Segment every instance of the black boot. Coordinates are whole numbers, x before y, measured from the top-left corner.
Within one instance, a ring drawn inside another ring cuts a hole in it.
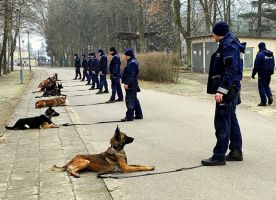
[[[95,85],[96,84],[92,83],[92,87],[88,90],[95,90]]]
[[[211,157],[212,158],[206,159],[201,161],[202,165],[207,166],[215,166],[226,165],[226,163],[225,159],[223,160],[216,160]]]
[[[108,89],[105,89],[103,93],[109,93]]]
[[[273,96],[269,96],[271,97],[268,97],[268,105],[271,105],[273,102]]]
[[[105,102],[106,103],[115,103],[115,100],[111,100],[111,99]]]
[[[102,94],[105,93],[101,90],[100,90],[95,94]]]
[[[267,106],[267,104],[262,102],[257,105],[259,106]]]
[[[242,151],[230,151],[230,152],[226,157],[226,161],[242,161],[243,159],[243,155]]]
[[[126,117],[122,119],[121,118],[121,122],[125,122],[132,121],[134,120]]]

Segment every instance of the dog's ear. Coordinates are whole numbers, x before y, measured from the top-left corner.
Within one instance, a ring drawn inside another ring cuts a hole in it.
[[[117,124],[117,127],[115,131],[115,137],[117,141],[120,139],[120,130]]]

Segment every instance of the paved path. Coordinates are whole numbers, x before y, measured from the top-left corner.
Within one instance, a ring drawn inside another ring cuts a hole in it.
[[[262,199],[271,200],[276,199],[276,175],[275,171],[276,139],[276,133],[275,118],[269,118],[238,108],[238,116],[243,134],[244,146],[244,162],[228,162],[226,166],[214,167],[204,167],[185,172],[119,180],[110,179],[104,180],[105,184],[113,199],[141,200],[164,199],[199,200],[203,199],[226,200],[258,200]],[[120,129],[135,138],[134,142],[125,148],[130,163],[137,164],[147,164],[156,166],[156,172],[184,167],[194,166],[200,164],[200,160],[210,156],[215,142],[213,123],[214,111],[214,102],[194,97],[174,95],[156,92],[151,90],[143,90],[139,97],[144,113],[145,119],[127,123],[119,123]],[[32,178],[37,174],[40,187],[34,186],[28,188],[27,194],[35,193],[41,200],[46,193],[51,193],[41,189],[44,185],[49,187],[52,193],[56,193],[61,190],[62,197],[66,194],[78,197],[78,194],[85,195],[95,192],[104,198],[109,198],[107,191],[99,180],[95,179],[95,173],[81,173],[80,179],[69,178],[65,173],[54,174],[48,171],[52,164],[63,164],[71,158],[74,153],[81,152],[99,153],[106,150],[109,145],[109,140],[115,130],[117,123],[86,126],[69,127],[46,131],[40,131],[38,136],[37,131],[14,134],[7,131],[7,144],[4,148],[9,155],[3,158],[11,159],[8,168],[7,173],[1,173],[1,180],[4,175],[9,174],[7,178],[10,186],[14,177],[10,168],[15,167],[18,152],[21,157],[29,154],[21,150],[20,143],[26,144],[23,148],[39,149],[30,166],[39,171],[31,175],[30,181],[25,181],[26,184],[32,184]],[[64,90],[68,97],[68,104],[73,105],[84,104],[88,106],[72,107],[66,107],[59,110],[65,112],[63,117],[58,119],[57,123],[69,122],[93,123],[101,121],[118,120],[125,116],[125,103],[90,105],[89,104],[105,102],[111,94],[95,95],[96,91],[89,91],[83,82],[72,81],[73,69],[67,68],[60,69],[54,68],[46,70],[51,73],[58,72],[59,78],[63,80]],[[56,181],[53,187],[43,183],[52,177]],[[0,194],[7,196],[9,195],[4,181]],[[36,114],[37,110],[29,109],[29,114]],[[83,183],[83,187],[76,187],[77,182]],[[57,178],[64,184],[56,183]],[[33,167],[43,162],[39,168]],[[22,157],[25,161],[30,156]],[[53,148],[54,152],[46,149]],[[91,194],[89,199],[93,199]],[[85,145],[86,149],[82,149]]]
[[[81,179],[70,178],[66,173],[58,173],[50,171],[52,164],[62,165],[76,154],[91,151],[91,147],[83,139],[80,135],[81,130],[71,127],[62,127],[58,129],[38,130],[14,131],[5,131],[4,135],[5,139],[5,143],[0,145],[0,200],[88,200],[93,199],[97,200],[106,199],[111,199],[110,195],[103,181],[96,178],[95,174],[91,173],[84,173]],[[46,109],[35,109],[34,104],[36,100],[34,97],[40,95],[37,93],[32,95],[32,91],[37,89],[38,82],[48,77],[48,73],[35,70],[35,74],[34,78],[31,82],[28,92],[22,97],[22,101],[17,107],[10,124],[12,125],[18,118],[41,115]],[[68,113],[71,110],[64,107],[54,108],[62,115],[53,121],[57,124],[72,122]]]

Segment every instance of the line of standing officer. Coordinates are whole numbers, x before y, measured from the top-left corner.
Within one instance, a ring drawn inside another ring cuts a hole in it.
[[[137,96],[137,92],[141,92],[138,84],[139,66],[138,62],[135,57],[134,53],[131,49],[127,49],[125,52],[125,59],[127,63],[124,69],[122,77],[122,82],[124,85],[125,90],[126,94],[125,99],[127,110],[125,118],[121,119],[122,122],[133,121],[133,119],[143,119],[143,115],[139,100],[138,100]]]
[[[85,81],[85,78],[88,79],[87,66],[87,60],[85,54],[83,54],[82,57],[82,61],[83,75],[82,81]]]
[[[96,94],[98,94],[109,93],[108,89],[108,85],[106,77],[107,75],[107,66],[108,62],[107,57],[103,49],[99,49],[98,52],[100,57],[99,66],[100,83],[99,90]],[[103,92],[103,88],[104,86],[105,90]]]
[[[99,89],[99,81],[98,77],[99,69],[99,62],[95,53],[93,53],[95,52],[91,53],[92,60],[91,69],[90,67],[91,73],[91,75],[92,85],[90,89],[91,90]]]
[[[81,61],[79,56],[77,55],[79,54],[75,54],[74,56],[75,64],[75,78],[72,80],[77,80],[78,75],[79,75],[79,79],[81,79],[81,70],[80,72],[81,65]]]
[[[228,24],[224,22],[217,22],[213,28],[214,38],[216,42],[219,42],[219,46],[216,52],[212,55],[211,59],[207,89],[207,93],[215,95],[215,100],[216,104],[214,124],[215,124],[215,133],[217,141],[213,151],[213,155],[208,159],[202,160],[201,163],[206,166],[225,165],[227,161],[243,161],[242,146],[242,138],[240,128],[236,114],[236,106],[239,100],[239,94],[241,86],[240,82],[242,79],[243,63],[239,54],[244,53],[246,44],[239,41],[229,30]],[[226,157],[225,155],[229,146],[230,152]]]
[[[256,56],[255,62],[254,63],[254,67],[252,73],[252,78],[255,79],[255,76],[258,72],[258,88],[261,101],[258,105],[259,106],[264,106],[271,105],[273,102],[273,96],[270,87],[271,77],[274,73],[275,67],[275,62],[274,57],[272,52],[266,49],[266,47],[265,43],[261,42],[258,46],[259,47],[259,51]]]
[[[112,59],[109,66],[110,76],[111,82],[112,94],[110,98],[106,103],[111,103],[123,101],[123,94],[120,81],[121,77],[120,69],[121,63],[120,57],[115,47],[111,47],[110,49],[110,53],[112,57]],[[114,99],[116,98],[116,94],[118,95],[118,99]]]

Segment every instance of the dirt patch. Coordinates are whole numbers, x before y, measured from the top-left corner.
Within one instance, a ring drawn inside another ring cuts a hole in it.
[[[25,71],[24,72],[24,83],[20,85],[19,71],[15,71],[7,75],[2,75],[0,78],[0,138],[2,135],[2,133],[4,129],[5,124],[10,120],[12,114],[16,106],[20,100],[24,92],[30,81],[31,76],[29,72]]]
[[[158,91],[174,94],[189,96],[206,99],[213,101],[213,96],[206,94],[207,74],[197,73],[183,73],[180,77],[178,83],[167,83],[169,84],[162,83],[158,83],[142,81],[140,83],[141,88],[157,90]],[[244,76],[242,82],[241,81],[242,86],[241,97],[242,101],[241,108],[251,111],[256,112],[262,115],[267,116],[276,117],[276,98],[274,104],[270,106],[264,107],[258,107],[257,105],[260,101],[258,90],[257,82],[257,78],[255,79],[251,79],[251,71],[244,71]],[[276,78],[272,75],[271,87],[272,93],[276,91]]]

